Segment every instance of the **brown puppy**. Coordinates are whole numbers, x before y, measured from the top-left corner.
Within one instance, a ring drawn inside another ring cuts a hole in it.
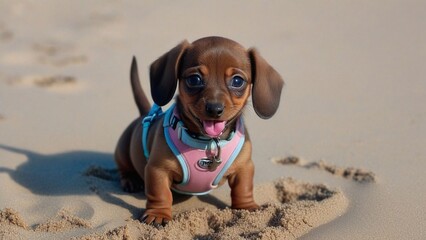
[[[218,178],[217,186],[221,185],[227,180],[231,189],[232,209],[254,209],[259,208],[253,198],[253,185],[254,165],[251,158],[251,141],[243,126],[237,126],[248,99],[251,93],[254,110],[259,117],[266,119],[274,115],[279,105],[281,92],[284,83],[281,77],[259,54],[255,49],[247,50],[234,41],[220,37],[208,37],[197,40],[191,44],[185,40],[151,64],[150,71],[151,94],[155,103],[160,106],[166,105],[173,97],[178,86],[179,94],[176,98],[176,113],[182,123],[185,133],[198,141],[207,141],[212,138],[216,144],[215,154],[207,155],[208,164],[203,173],[197,173],[201,179],[215,169],[224,165],[220,160],[221,155],[218,141],[230,139],[238,132],[242,132],[242,145],[234,160]],[[121,185],[125,191],[132,192],[144,189],[147,199],[146,210],[140,220],[148,224],[166,224],[172,217],[172,186],[183,182],[188,174],[193,178],[197,174],[184,172],[185,164],[181,163],[168,145],[164,122],[165,116],[160,114],[152,121],[150,126],[146,128],[141,125],[142,120],[152,108],[140,86],[136,62],[134,58],[131,70],[131,81],[134,97],[141,116],[129,125],[120,138],[115,153],[115,159],[121,175]],[[146,135],[146,146],[150,159],[145,158],[142,140],[144,131],[149,131]],[[202,166],[199,160],[198,167]]]

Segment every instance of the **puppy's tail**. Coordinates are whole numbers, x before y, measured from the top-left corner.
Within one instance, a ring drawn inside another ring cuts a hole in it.
[[[136,58],[134,55],[132,62],[130,75],[131,85],[135,102],[137,106],[141,116],[145,116],[150,111],[151,105],[144,92],[141,86],[138,74],[138,70]]]

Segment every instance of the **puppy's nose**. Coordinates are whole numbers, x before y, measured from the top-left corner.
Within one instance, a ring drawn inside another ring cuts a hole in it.
[[[217,102],[213,103],[207,103],[205,107],[206,107],[206,112],[208,115],[208,116],[216,118],[221,116],[223,113],[224,109],[224,105],[222,103],[218,103]]]

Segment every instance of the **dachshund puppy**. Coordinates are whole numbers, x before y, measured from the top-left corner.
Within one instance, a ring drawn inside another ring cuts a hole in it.
[[[163,225],[172,219],[172,190],[179,193],[195,195],[205,194],[228,181],[231,190],[232,208],[253,210],[259,207],[253,199],[253,184],[254,166],[251,156],[252,145],[243,120],[243,111],[251,94],[253,107],[259,118],[268,119],[274,115],[279,105],[281,92],[284,83],[281,77],[261,56],[256,49],[246,49],[232,40],[220,37],[206,37],[191,43],[184,41],[152,63],[150,67],[151,94],[155,104],[151,106],[140,85],[136,61],[133,59],[131,70],[131,83],[134,97],[141,116],[130,124],[119,139],[115,153],[115,158],[121,177],[122,188],[128,192],[144,190],[147,200],[146,209],[140,220],[148,224]],[[163,112],[161,107],[169,103],[173,97],[177,87],[180,90],[175,102],[168,110]]]

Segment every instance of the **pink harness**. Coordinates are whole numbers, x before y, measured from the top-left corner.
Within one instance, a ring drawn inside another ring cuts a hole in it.
[[[244,128],[243,121],[241,117],[237,120],[236,129],[232,132],[227,140],[220,140],[215,138],[201,137],[196,137],[187,132],[182,122],[179,118],[175,105],[174,105],[163,114],[165,114],[163,124],[165,138],[170,148],[178,160],[182,169],[183,175],[183,179],[181,183],[173,184],[172,189],[179,193],[194,195],[201,195],[206,194],[218,186],[220,181],[235,159],[238,155],[245,141]],[[143,143],[145,155],[147,155],[146,146],[146,137],[143,137]],[[144,133],[147,130],[144,118]],[[153,118],[148,116],[151,122]]]

